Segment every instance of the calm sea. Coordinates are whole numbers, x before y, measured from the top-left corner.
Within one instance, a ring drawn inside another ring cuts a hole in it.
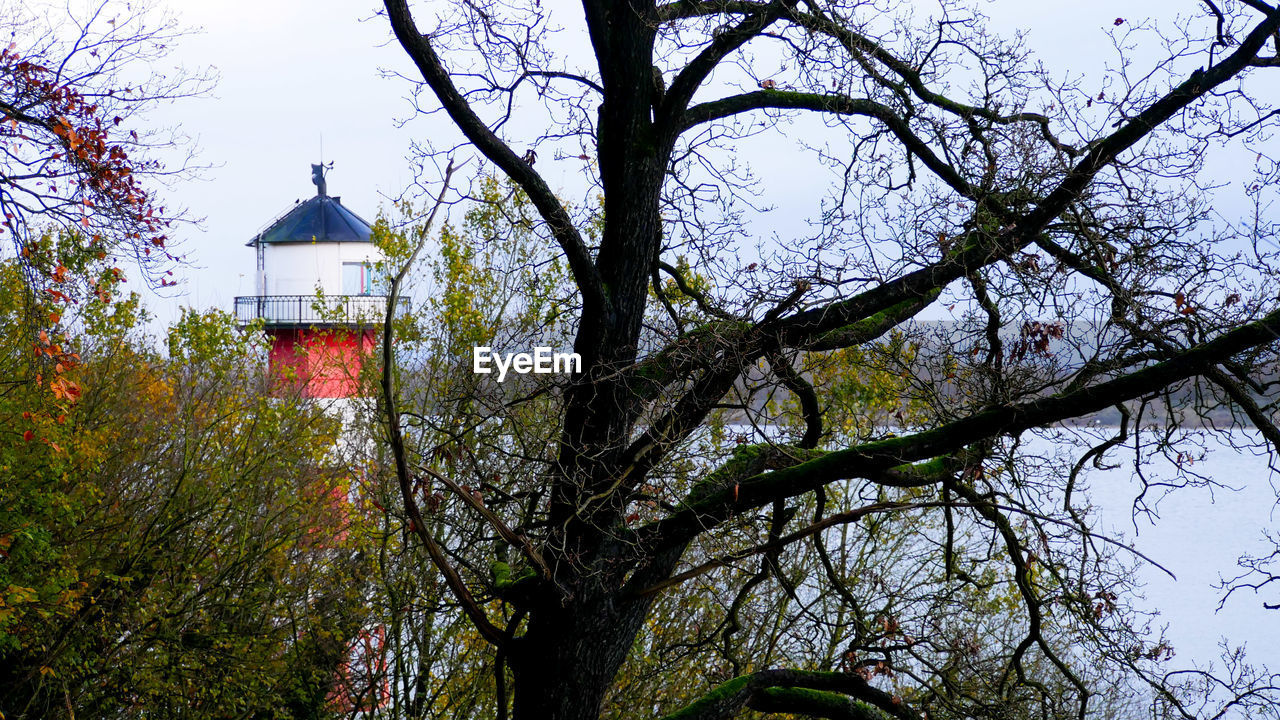
[[[1232,449],[1219,442],[1224,436],[1210,436],[1205,443],[1208,454],[1186,468],[1225,487],[1182,487],[1161,497],[1161,489],[1147,490],[1147,500],[1159,517],[1133,513],[1133,501],[1143,488],[1130,463],[1112,470],[1093,470],[1088,479],[1088,492],[1100,515],[1100,527],[1129,540],[1137,549],[1175,574],[1176,579],[1145,563],[1138,571],[1145,598],[1137,606],[1158,612],[1176,652],[1173,665],[1183,667],[1217,662],[1220,642],[1246,646],[1248,660],[1280,672],[1280,610],[1266,610],[1262,603],[1280,604],[1280,581],[1257,592],[1235,592],[1219,610],[1224,592],[1214,586],[1243,572],[1236,564],[1240,554],[1266,555],[1276,549],[1263,538],[1263,532],[1277,527],[1276,479],[1268,467],[1268,456]],[[1174,463],[1161,458],[1150,463],[1148,479],[1175,480],[1179,474]]]

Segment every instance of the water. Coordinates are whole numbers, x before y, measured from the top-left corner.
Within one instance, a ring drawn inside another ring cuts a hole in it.
[[[1143,596],[1132,603],[1140,611],[1158,614],[1151,626],[1167,628],[1166,636],[1176,653],[1168,669],[1222,669],[1222,643],[1231,648],[1244,646],[1248,663],[1280,673],[1280,610],[1266,610],[1262,603],[1280,604],[1280,580],[1256,592],[1246,590],[1234,592],[1219,609],[1225,593],[1218,585],[1245,572],[1236,564],[1241,555],[1266,556],[1276,549],[1262,535],[1269,529],[1279,537],[1277,497],[1280,477],[1273,477],[1267,454],[1257,454],[1258,438],[1239,431],[1228,433],[1205,432],[1199,441],[1186,444],[1194,457],[1183,466],[1187,472],[1213,482],[1206,485],[1174,488],[1150,486],[1143,497],[1145,511],[1134,513],[1135,498],[1144,493],[1142,480],[1135,474],[1133,448],[1115,448],[1106,456],[1104,465],[1117,467],[1099,470],[1091,466],[1082,474],[1083,490],[1096,515],[1095,530],[1125,543],[1165,569],[1122,552],[1121,561],[1138,560],[1136,575]],[[1180,474],[1176,464],[1164,456],[1144,457],[1143,472],[1149,483],[1176,481]],[[1084,452],[1078,448],[1064,448],[1042,438],[1023,436],[1027,453],[1049,458],[1066,449],[1072,463]],[[1096,428],[1096,442],[1115,433],[1115,429]],[[1254,450],[1239,450],[1230,443],[1255,446]]]
[[[1142,490],[1141,482],[1133,473],[1132,454],[1115,456],[1130,461],[1116,469],[1091,471],[1088,494],[1099,511],[1100,529],[1128,539],[1134,547],[1176,575],[1175,579],[1145,562],[1137,572],[1146,598],[1136,606],[1161,613],[1157,624],[1168,624],[1167,635],[1177,653],[1172,665],[1204,667],[1211,662],[1221,668],[1219,643],[1224,639],[1230,646],[1245,645],[1249,662],[1280,671],[1280,610],[1265,610],[1263,602],[1280,603],[1280,580],[1257,593],[1239,590],[1219,609],[1224,593],[1216,584],[1244,573],[1236,564],[1240,554],[1265,555],[1276,549],[1264,540],[1262,531],[1273,528],[1276,520],[1276,493],[1267,457],[1218,445],[1213,439],[1206,444],[1212,451],[1188,467],[1192,471],[1229,487],[1184,487],[1157,499],[1161,491],[1148,491],[1147,500],[1159,517],[1133,514],[1133,500]],[[1162,458],[1152,463],[1147,477],[1173,478],[1177,466]]]

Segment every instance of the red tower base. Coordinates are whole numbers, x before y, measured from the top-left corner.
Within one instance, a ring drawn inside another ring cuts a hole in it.
[[[277,393],[289,392],[312,398],[341,398],[354,397],[359,394],[359,376],[364,361],[372,352],[376,343],[376,329],[324,329],[304,328],[271,330],[270,370]]]

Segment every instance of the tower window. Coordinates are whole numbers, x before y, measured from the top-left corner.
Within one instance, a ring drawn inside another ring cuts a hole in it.
[[[343,263],[342,272],[342,292],[346,295],[367,295],[376,293],[378,290],[370,263],[361,263]]]

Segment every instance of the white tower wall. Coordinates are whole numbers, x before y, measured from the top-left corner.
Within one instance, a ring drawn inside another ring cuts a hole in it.
[[[347,263],[367,263],[370,267],[384,257],[372,243],[354,242],[317,242],[313,243],[276,243],[264,245],[263,277],[258,278],[258,295],[313,295],[318,287],[328,296],[351,294],[343,290],[343,265]]]

